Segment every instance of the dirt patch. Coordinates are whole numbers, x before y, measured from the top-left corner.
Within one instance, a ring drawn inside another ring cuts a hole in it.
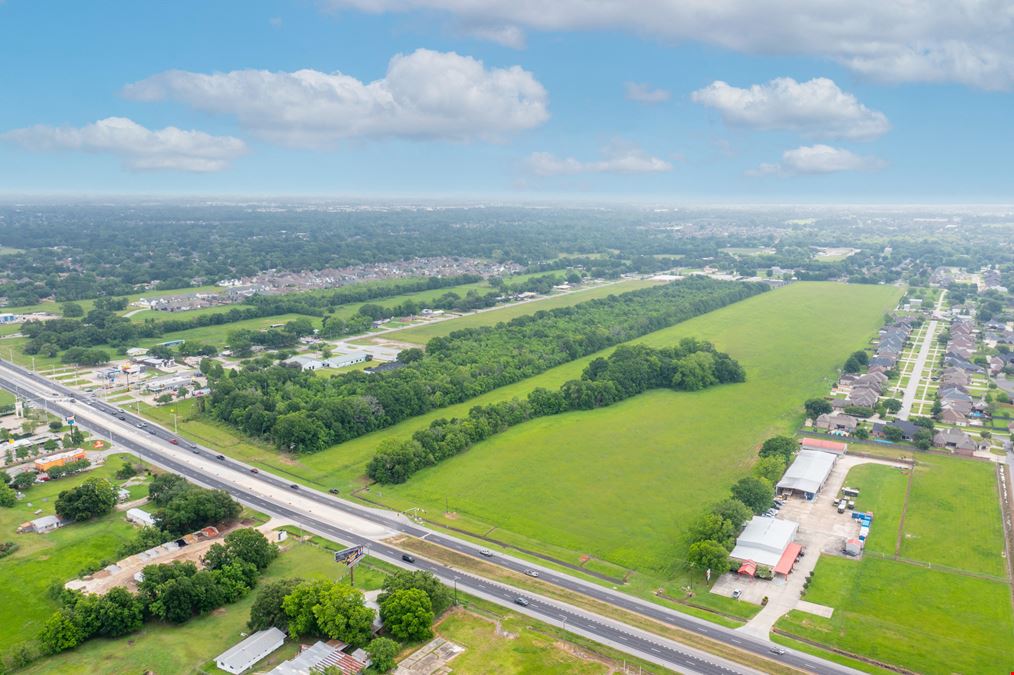
[[[283,454],[279,454],[274,458],[280,463],[289,466],[295,466],[299,464],[298,460],[295,459],[288,455]]]
[[[452,520],[457,520],[459,519],[459,515],[455,512],[445,512],[444,515],[447,519]]]
[[[222,616],[226,614],[227,614],[227,610],[224,608],[218,608],[214,610],[213,609],[212,614],[216,616]]]

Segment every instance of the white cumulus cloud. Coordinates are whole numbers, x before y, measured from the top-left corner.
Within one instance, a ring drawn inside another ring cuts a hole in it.
[[[638,148],[627,145],[616,145],[606,150],[603,159],[584,161],[569,157],[559,157],[550,153],[540,152],[531,154],[526,161],[530,171],[541,176],[566,175],[594,173],[622,173],[626,174],[667,172],[673,169],[671,162],[650,155]]]
[[[676,41],[691,40],[752,54],[809,55],[831,59],[868,76],[888,81],[955,82],[983,89],[1005,90],[1014,88],[1014,13],[1008,0],[853,0],[660,0],[456,0],[322,0],[334,9],[352,8],[368,12],[431,10],[442,11],[470,24],[507,25],[543,31],[580,30],[621,30]]]
[[[822,144],[810,145],[784,151],[780,163],[765,163],[747,173],[751,175],[778,175],[823,174],[851,171],[871,171],[883,168],[887,164],[882,160],[872,156],[862,156],[842,148],[837,148]]]
[[[781,77],[764,84],[755,84],[748,88],[739,88],[718,80],[691,94],[692,101],[716,109],[727,124],[766,130],[789,130],[813,137],[860,139],[871,139],[884,134],[890,129],[890,124],[885,114],[870,109],[858,101],[854,95],[843,91],[829,78],[816,78],[802,83],[788,77]]]
[[[477,138],[494,140],[508,133],[533,128],[548,120],[547,92],[531,73],[517,66],[505,68],[486,68],[481,61],[467,56],[421,49],[407,55],[395,55],[390,61],[384,78],[367,83],[340,72],[329,73],[308,69],[291,72],[244,70],[207,74],[172,70],[126,86],[124,92],[129,98],[146,101],[177,100],[204,111],[234,116],[242,126],[263,139],[291,146],[311,147],[345,139],[399,137],[403,138],[468,140]]]
[[[43,151],[72,150],[96,153],[108,153],[119,157],[126,167],[135,170],[176,170],[196,172],[210,172],[225,169],[230,161],[247,152],[243,140],[228,136],[216,136],[196,130],[182,130],[172,126],[157,130],[151,130],[127,118],[109,117],[81,127],[57,127],[41,125],[7,131],[0,136],[4,140],[16,143],[31,150]]]
[[[671,95],[669,91],[659,88],[654,88],[647,83],[625,82],[625,95],[628,100],[649,104],[660,103],[669,100]]]

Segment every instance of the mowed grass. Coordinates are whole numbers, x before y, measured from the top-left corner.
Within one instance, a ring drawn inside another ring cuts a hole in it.
[[[127,523],[119,511],[93,521],[69,525],[46,534],[15,534],[16,528],[23,522],[54,513],[58,493],[76,486],[88,478],[97,476],[111,479],[127,455],[115,455],[108,457],[104,465],[76,476],[33,486],[15,507],[0,509],[0,541],[15,541],[21,546],[17,552],[0,560],[0,586],[3,590],[3,600],[0,604],[0,651],[36,636],[45,621],[57,608],[46,592],[53,582],[62,583],[73,578],[86,566],[102,560],[114,558],[116,549],[133,534],[135,528]]]
[[[903,557],[996,576],[1006,576],[1006,565],[1003,555],[1003,532],[994,464],[946,457],[919,456],[905,520],[905,529],[901,550]]]
[[[817,283],[789,285],[638,339],[659,348],[689,336],[707,339],[737,358],[747,371],[748,382],[692,393],[654,391],[606,409],[543,418],[513,428],[436,467],[420,472],[406,484],[373,489],[373,497],[398,508],[421,506],[432,519],[444,511],[445,501],[457,516],[459,526],[497,528],[493,537],[511,533],[573,551],[574,559],[585,553],[629,568],[654,570],[669,575],[684,556],[682,536],[688,522],[727,494],[727,490],[755,461],[755,447],[769,435],[791,431],[800,422],[802,400],[825,392],[844,354],[863,346],[877,330],[885,310],[894,305],[901,293],[897,288]],[[561,381],[578,375],[590,357],[520,383],[526,392],[537,386],[557,387]],[[374,447],[387,433],[361,439]],[[324,460],[317,456],[302,460],[306,465]],[[849,307],[849,311],[828,311],[830,307]]]
[[[590,300],[627,292],[660,284],[661,282],[646,280],[628,280],[543,298],[532,302],[518,303],[493,310],[480,312],[461,317],[408,328],[383,336],[394,340],[420,344],[424,344],[434,337],[444,337],[455,331],[474,327],[490,326],[509,321],[514,318],[560,307],[567,307]]]
[[[908,477],[908,473],[897,468],[880,464],[864,464],[851,468],[843,485],[859,489],[860,493],[856,500],[856,511],[871,512],[874,517],[865,546],[867,551],[874,551],[894,556]]]
[[[826,555],[820,558],[805,600],[834,607],[834,615],[829,619],[793,610],[775,624],[777,629],[918,672],[931,674],[1007,672],[1010,668],[1014,630],[1009,586],[1005,584],[876,558],[866,558],[860,562]]]
[[[464,652],[452,660],[449,665],[453,672],[475,674],[534,673],[578,675],[616,672],[611,666],[599,661],[583,658],[561,648],[555,637],[534,631],[530,617],[512,614],[500,622],[502,630],[511,633],[511,638],[498,631],[494,620],[466,611],[452,611],[435,627],[435,634],[465,648]]]
[[[30,673],[135,673],[154,672],[160,675],[169,675],[200,672],[220,672],[211,665],[206,666],[212,659],[242,639],[251,606],[256,596],[256,590],[239,601],[182,625],[169,625],[149,621],[140,632],[117,640],[99,639],[91,640],[76,649],[47,659],[24,671]],[[336,567],[331,552],[309,544],[292,542],[266,571],[259,583],[290,577],[335,579],[343,570]],[[380,587],[384,575],[367,562],[356,570],[356,587],[368,590]],[[288,643],[272,656],[270,663],[278,663],[295,655],[295,643]]]

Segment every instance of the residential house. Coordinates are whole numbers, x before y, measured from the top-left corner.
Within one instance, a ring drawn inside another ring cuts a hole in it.
[[[837,432],[854,433],[858,425],[858,419],[849,415],[835,413],[819,415],[815,423],[816,428],[825,431],[832,433]]]
[[[849,394],[848,400],[850,405],[865,407],[875,407],[879,398],[879,393],[870,387],[864,386],[855,386]]]
[[[966,416],[955,410],[950,408],[945,408],[940,415],[940,421],[947,424],[954,424],[960,426],[968,426],[968,420]]]
[[[943,448],[947,448],[959,453],[970,454],[977,449],[977,445],[973,439],[965,432],[955,429],[948,428],[940,430],[934,435],[933,442],[934,446]]]

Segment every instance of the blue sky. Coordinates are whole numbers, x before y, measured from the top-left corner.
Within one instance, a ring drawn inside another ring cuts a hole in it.
[[[327,0],[145,3],[108,1],[47,3],[10,0],[0,3],[0,74],[6,91],[0,111],[0,188],[7,193],[67,193],[326,194],[348,196],[493,196],[520,200],[571,196],[695,201],[974,202],[1012,200],[1014,19],[982,9],[937,19],[909,21],[893,2],[842,3],[844,15],[791,0],[723,3],[722,12],[680,13],[701,0],[645,0],[611,12],[612,1],[561,0],[548,12],[531,0]],[[893,21],[911,28],[880,30]]]

